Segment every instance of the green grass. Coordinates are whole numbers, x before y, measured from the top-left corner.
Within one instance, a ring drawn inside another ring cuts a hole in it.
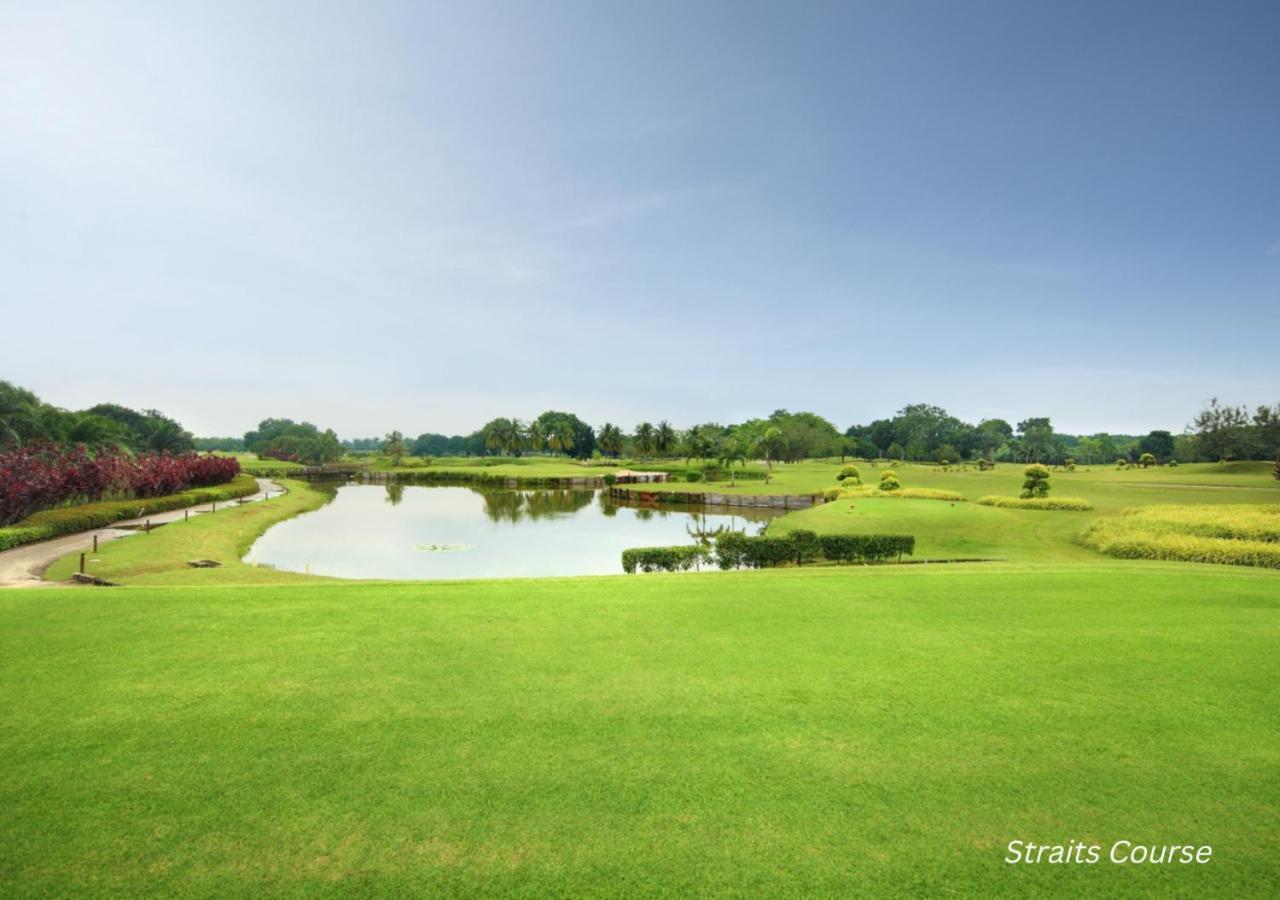
[[[149,533],[140,533],[101,545],[97,555],[87,563],[86,572],[110,581],[134,584],[188,584],[269,583],[316,579],[310,576],[247,565],[241,560],[257,536],[277,522],[317,508],[327,502],[330,495],[320,488],[301,481],[277,479],[289,491],[265,501],[222,507],[216,513],[204,514],[158,527]],[[60,558],[45,573],[46,581],[66,580],[78,567],[78,552]],[[213,559],[223,564],[220,568],[196,569],[188,567],[188,560]]]
[[[83,895],[858,896],[1273,896],[1280,879],[1280,574],[1273,571],[1105,558],[1080,542],[1090,524],[1137,505],[1194,503],[1207,523],[1244,522],[1227,504],[1280,502],[1266,466],[1184,466],[1171,470],[1054,473],[1053,492],[1087,498],[1095,510],[1040,512],[920,499],[849,498],[775,519],[771,536],[806,527],[822,533],[914,533],[917,558],[998,557],[1012,562],[963,566],[846,567],[550,580],[386,584],[310,578],[238,562],[266,526],[325,503],[324,491],[297,481],[285,497],[226,509],[105,545],[88,570],[128,587],[0,592],[0,895]],[[1193,867],[1009,866],[1002,862],[1009,840],[1066,841],[1212,844],[1213,863]],[[955,491],[965,498],[1018,493],[1021,466],[981,474],[907,465],[896,469],[905,487]],[[793,493],[835,486],[836,462],[780,467],[770,491]],[[551,478],[558,462],[509,464]],[[187,559],[221,559],[221,569],[188,569]],[[49,576],[70,574],[68,557]]]
[[[0,591],[0,805],[0,885],[7,896],[165,895],[780,896],[1272,896],[1280,879],[1280,653],[1280,592],[1273,572],[1103,561],[1093,567],[812,570],[559,580],[386,585],[354,584]],[[1121,840],[1213,845],[1207,867],[1006,866],[1007,841]]]
[[[1081,541],[1090,524],[1133,507],[1163,504],[1199,504],[1280,503],[1280,486],[1270,476],[1269,466],[1260,462],[1229,465],[1185,465],[1173,469],[1118,471],[1103,469],[1052,474],[1050,496],[1078,496],[1094,506],[1090,511],[1044,511],[986,506],[973,502],[988,494],[1018,495],[1023,467],[1002,465],[992,472],[964,471],[944,472],[936,467],[901,465],[897,470],[905,487],[952,490],[970,502],[949,502],[874,497],[846,499],[792,513],[770,524],[769,533],[780,537],[799,527],[825,534],[856,533],[909,533],[917,536],[916,559],[978,557],[1028,561],[1052,561],[1098,559]],[[805,463],[805,478],[813,478],[822,464]],[[837,464],[825,465],[833,481]]]
[[[256,470],[273,470],[273,471],[298,469],[303,464],[279,460],[267,457],[260,457],[252,453],[235,453],[219,451],[213,455],[235,458],[244,468]]]

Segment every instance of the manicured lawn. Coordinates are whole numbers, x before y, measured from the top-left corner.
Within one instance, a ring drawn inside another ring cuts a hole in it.
[[[6,895],[441,895],[842,895],[1273,896],[1280,879],[1280,582],[1272,572],[1101,560],[1094,566],[839,569],[507,582],[381,585],[322,582],[301,585],[0,591],[0,805],[0,887]],[[1212,844],[1209,866],[1010,866],[1001,862],[1010,839],[1063,844],[1070,840]]]
[[[1075,472],[1054,472],[1051,477],[1052,492],[1068,496],[1080,496],[1094,503],[1119,507],[1157,502],[1215,502],[1183,499],[1184,490],[1204,495],[1232,489],[1255,492],[1233,502],[1280,502],[1280,484],[1271,477],[1272,463],[1246,462],[1222,465],[1209,463],[1146,469],[1118,470],[1113,467],[1078,467]],[[891,469],[884,463],[873,469],[868,463],[857,463],[864,485],[878,485],[880,473],[892,471],[899,476],[903,487],[932,488],[957,491],[972,501],[986,494],[1017,494],[1022,483],[1024,464],[1000,463],[992,470],[982,472],[973,467],[944,471],[936,466],[905,463]],[[841,468],[839,461],[807,461],[793,464],[775,464],[769,485],[762,480],[741,481],[733,487],[729,481],[646,485],[643,490],[709,491],[717,493],[759,494],[808,494],[840,486],[835,479]],[[764,468],[754,463],[751,468]]]
[[[914,559],[944,559],[1059,560],[1098,559],[1097,554],[1079,543],[1080,536],[1097,514],[1091,512],[1035,511],[996,508],[969,502],[874,498],[843,500],[788,514],[770,524],[768,534],[781,538],[796,529],[809,529],[821,534],[908,534],[916,536]]]
[[[133,584],[183,584],[198,585],[240,583],[271,583],[302,580],[315,581],[315,577],[251,566],[241,561],[256,537],[273,524],[324,505],[329,496],[322,488],[300,481],[276,479],[288,492],[267,500],[242,505],[230,504],[212,514],[205,514],[159,527],[148,533],[139,533],[101,546],[97,555],[89,560],[85,571],[101,578]],[[68,579],[78,566],[78,552],[63,556],[44,573],[47,580],[58,581]],[[188,566],[189,560],[210,559],[223,563],[220,568],[193,569]]]

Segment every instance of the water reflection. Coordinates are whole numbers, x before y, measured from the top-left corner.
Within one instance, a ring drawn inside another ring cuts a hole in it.
[[[351,578],[438,579],[620,573],[620,552],[628,547],[709,543],[724,530],[760,530],[776,513],[770,510],[710,509],[618,503],[603,491],[559,489],[517,490],[394,483],[382,485],[349,484],[337,488],[333,501],[319,510],[272,526],[252,547],[246,557],[284,569]]]
[[[470,487],[466,489],[480,495],[483,499],[485,514],[494,522],[506,522],[514,524],[524,520],[536,520],[572,514],[592,504],[593,492],[556,489],[527,491],[486,489]]]

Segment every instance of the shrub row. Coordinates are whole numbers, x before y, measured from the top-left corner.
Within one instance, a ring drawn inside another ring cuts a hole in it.
[[[1084,511],[1092,509],[1092,505],[1087,501],[1081,498],[1063,497],[1050,498],[1044,497],[1020,498],[991,495],[979,498],[977,503],[981,505],[1010,508],[1045,510]]]
[[[907,535],[836,535],[820,536],[811,531],[797,530],[783,538],[753,537],[740,532],[726,532],[716,538],[715,549],[693,546],[635,548],[622,552],[624,572],[684,571],[704,562],[714,562],[720,569],[765,568],[781,565],[800,565],[821,560],[838,563],[869,563],[910,555],[914,550],[914,537]]]
[[[112,497],[152,497],[169,495],[195,487],[203,487],[226,483],[239,473],[239,463],[233,458],[191,453],[174,456],[166,453],[135,456],[112,446],[91,452],[83,445],[34,444],[0,450],[0,525],[13,524],[38,511],[73,503],[95,502]]]
[[[238,475],[228,484],[210,488],[197,488],[166,496],[104,502],[44,511],[33,514],[14,526],[0,529],[0,551],[59,536],[108,526],[118,521],[209,502],[228,500],[249,495],[257,491],[257,483],[250,475]]]
[[[923,499],[962,502],[966,499],[956,492],[936,489],[914,488],[902,488],[892,491],[884,491],[871,487],[864,487],[853,489],[846,489],[839,492],[837,499],[856,498],[885,498],[908,499]]]
[[[1122,517],[1097,521],[1085,535],[1085,544],[1097,550],[1115,557],[1208,563],[1274,568],[1280,568],[1280,542],[1209,537],[1193,534],[1163,533],[1147,531]]]
[[[1162,505],[1124,511],[1122,522],[1131,529],[1140,529],[1149,533],[1174,533],[1216,538],[1273,542],[1280,542],[1280,504],[1259,505],[1245,504],[1222,504],[1218,505]]]
[[[711,555],[710,549],[697,545],[690,546],[675,546],[625,549],[622,554],[622,562],[625,573],[633,574],[638,570],[648,573],[659,571],[685,571],[704,561],[708,561]]]

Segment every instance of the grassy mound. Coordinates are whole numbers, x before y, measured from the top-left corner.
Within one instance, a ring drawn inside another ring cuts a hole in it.
[[[1040,498],[1023,498],[990,495],[981,497],[977,502],[981,505],[1008,508],[1044,510],[1084,511],[1092,509],[1092,505],[1082,498],[1072,497]]]
[[[1086,533],[1085,544],[1115,557],[1169,560],[1280,568],[1280,505],[1233,505],[1215,506],[1159,506],[1126,511],[1123,515],[1098,521]]]

